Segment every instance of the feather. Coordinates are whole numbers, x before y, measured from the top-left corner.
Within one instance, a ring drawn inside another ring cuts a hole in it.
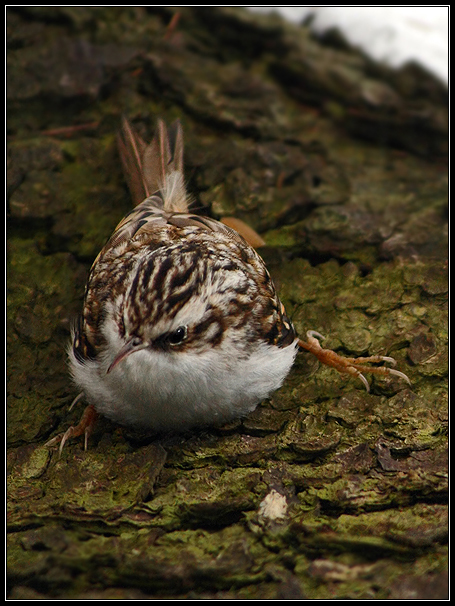
[[[133,130],[127,120],[123,117],[121,133],[118,138],[119,151],[125,175],[135,207],[145,199],[159,193],[162,199],[162,205],[166,211],[179,212],[184,212],[188,211],[188,205],[183,173],[183,131],[179,120],[175,121],[168,129],[162,120],[158,121],[156,134],[150,144],[146,145],[142,138]],[[160,201],[155,197],[153,201],[155,204]]]
[[[143,140],[137,133],[133,131],[127,119],[123,116],[122,125],[122,129],[117,138],[118,147],[125,177],[133,200],[134,206],[136,206],[153,193],[147,188],[147,184],[144,178],[143,165],[143,155],[147,146]]]

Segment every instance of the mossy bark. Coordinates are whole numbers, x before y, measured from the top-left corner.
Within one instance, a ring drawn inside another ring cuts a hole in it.
[[[317,40],[306,29],[232,8],[100,7],[23,7],[8,11],[8,498],[8,573],[10,598],[354,599],[431,599],[447,595],[447,560],[447,90],[415,64],[393,71],[374,63],[333,35]],[[157,117],[183,120],[186,142],[186,175],[195,206],[214,216],[235,215],[255,227],[268,243],[262,251],[299,333],[312,328],[327,336],[325,346],[354,355],[377,353],[393,356],[412,382],[410,387],[395,379],[374,379],[369,395],[355,380],[346,380],[302,353],[284,387],[247,418],[220,429],[144,440],[101,420],[86,452],[78,439],[66,445],[61,457],[43,444],[79,418],[82,409],[67,410],[75,394],[64,362],[71,320],[79,311],[89,265],[130,204],[114,142],[123,113],[150,137]],[[266,506],[276,497],[281,505],[274,516]]]

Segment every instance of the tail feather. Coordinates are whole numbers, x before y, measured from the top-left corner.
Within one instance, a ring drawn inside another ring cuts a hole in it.
[[[163,202],[164,210],[185,213],[188,209],[188,205],[183,173],[183,132],[180,121],[176,120],[168,129],[162,120],[158,120],[157,131],[151,143],[147,146],[139,135],[133,131],[128,121],[124,117],[122,127],[122,132],[118,139],[119,151],[127,181],[135,206],[147,198],[159,192]]]
[[[127,119],[123,117],[122,124],[122,129],[117,138],[117,143],[125,177],[133,200],[134,206],[136,206],[152,193],[148,191],[147,185],[143,176],[143,155],[147,146],[141,137],[133,131]]]

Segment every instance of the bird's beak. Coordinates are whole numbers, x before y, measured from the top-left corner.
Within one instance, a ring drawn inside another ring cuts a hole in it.
[[[135,343],[135,339],[130,339],[121,349],[111,363],[106,372],[108,374],[125,358],[131,354],[147,347],[146,343]]]

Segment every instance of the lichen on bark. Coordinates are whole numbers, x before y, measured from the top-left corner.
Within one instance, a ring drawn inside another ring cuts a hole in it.
[[[394,71],[371,61],[335,37],[318,40],[306,29],[230,7],[23,7],[8,9],[8,299],[8,597],[15,599],[130,599],[153,598],[220,599],[429,599],[447,595],[447,337],[447,90],[416,64]],[[44,443],[79,418],[82,409],[67,410],[76,393],[68,376],[65,357],[71,322],[80,309],[87,271],[99,250],[129,206],[114,139],[123,113],[149,138],[157,118],[183,121],[186,143],[186,176],[195,207],[216,217],[232,214],[252,225],[267,242],[262,252],[299,333],[314,329],[326,336],[325,345],[353,356],[374,353],[393,356],[412,382],[410,387],[393,378],[372,379],[371,393],[301,353],[284,386],[248,417],[221,428],[147,439],[104,421],[99,423],[86,453],[78,439],[66,445],[61,457]],[[267,517],[263,504],[278,494],[283,515]]]

